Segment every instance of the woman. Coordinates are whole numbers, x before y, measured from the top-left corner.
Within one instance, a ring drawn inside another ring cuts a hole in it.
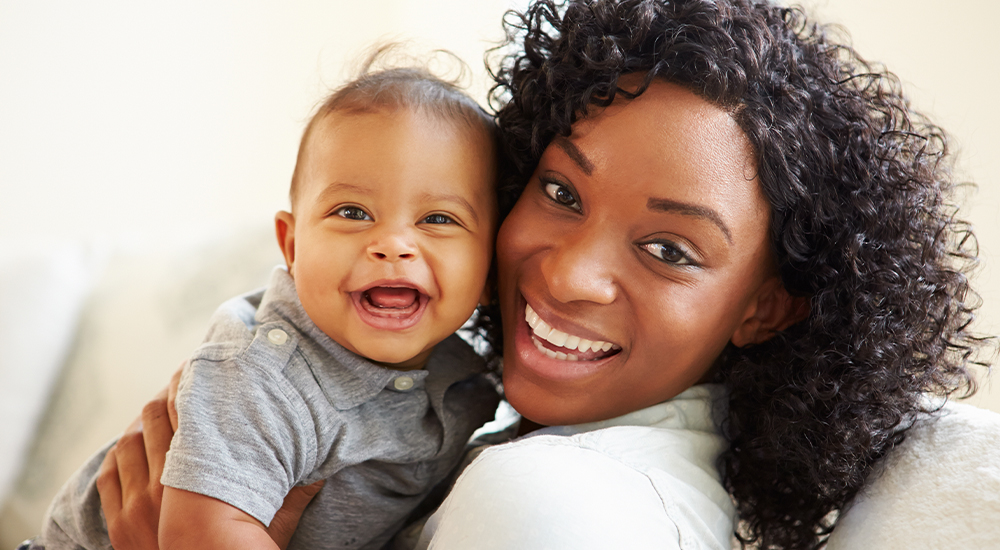
[[[973,237],[946,201],[952,186],[945,136],[908,107],[895,78],[861,61],[850,47],[838,45],[796,11],[744,0],[645,0],[538,2],[507,23],[520,50],[497,72],[498,119],[512,167],[503,195],[511,209],[498,237],[499,304],[504,326],[504,385],[508,401],[531,422],[559,426],[627,418],[701,386],[701,414],[711,415],[714,394],[727,402],[707,431],[682,427],[722,442],[716,475],[687,495],[675,486],[645,494],[671,500],[681,511],[654,526],[665,547],[679,538],[718,547],[717,526],[732,514],[714,487],[724,487],[735,503],[741,540],[765,548],[812,548],[822,543],[870,473],[919,415],[929,412],[925,391],[945,395],[975,386],[967,368],[982,343],[967,329],[976,305],[964,273],[975,258]],[[463,534],[452,511],[489,499],[487,464],[511,445],[492,450],[471,467],[428,530],[443,547]],[[587,498],[526,474],[542,490],[493,512],[525,511],[520,516],[476,516],[489,526],[532,539],[534,511]],[[534,457],[555,438],[586,439],[548,427],[548,436],[521,441],[517,457]],[[612,345],[571,362],[565,349],[581,340]],[[656,454],[641,447],[635,471],[651,468]],[[143,471],[123,464],[139,453],[118,452],[119,471]],[[590,425],[583,433],[611,434],[614,429]],[[601,497],[632,498],[609,489]],[[714,462],[710,452],[689,463]],[[607,470],[583,469],[595,480]],[[608,457],[607,447],[585,448]],[[137,501],[156,501],[137,490]],[[108,475],[112,493],[119,478]],[[111,505],[109,523],[120,515]]]

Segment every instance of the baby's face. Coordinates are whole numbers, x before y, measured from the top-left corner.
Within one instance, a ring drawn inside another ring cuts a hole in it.
[[[494,154],[488,136],[463,124],[400,109],[394,112],[349,113],[335,112],[318,121],[310,137],[300,171],[293,212],[277,214],[278,237],[304,309],[321,330],[347,349],[381,364],[398,369],[422,368],[433,346],[458,329],[470,316],[483,294],[493,252],[497,215],[494,194],[495,169]]]

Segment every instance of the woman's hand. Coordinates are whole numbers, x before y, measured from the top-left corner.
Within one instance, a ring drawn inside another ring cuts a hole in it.
[[[181,369],[173,376],[169,385],[144,406],[141,416],[129,426],[114,447],[109,450],[102,464],[97,481],[97,486],[108,527],[110,541],[113,547],[119,550],[158,550],[157,533],[163,487],[160,483],[166,453],[169,448],[176,424],[176,412],[170,414],[173,403],[167,399],[172,387],[175,395]]]
[[[174,402],[183,366],[172,377],[169,385],[144,406],[141,416],[132,423],[117,443],[107,454],[100,470],[97,485],[108,528],[110,541],[115,550],[158,550],[158,527],[163,486],[160,482],[166,454],[177,425],[177,415]],[[268,532],[279,548],[285,549],[305,508],[322,486],[322,481],[309,486],[293,488],[271,522]]]

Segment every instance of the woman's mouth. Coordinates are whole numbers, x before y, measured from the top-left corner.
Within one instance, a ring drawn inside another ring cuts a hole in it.
[[[548,357],[553,359],[571,361],[596,361],[618,353],[622,347],[610,342],[586,339],[557,330],[540,318],[530,305],[525,304],[525,319],[532,332],[532,342],[539,351]]]

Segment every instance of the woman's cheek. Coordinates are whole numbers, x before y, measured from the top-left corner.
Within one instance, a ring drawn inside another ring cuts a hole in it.
[[[520,258],[527,256],[534,249],[543,248],[554,232],[555,224],[547,223],[537,210],[531,199],[524,194],[519,200],[500,228],[497,238],[497,255],[501,269],[508,268]]]

